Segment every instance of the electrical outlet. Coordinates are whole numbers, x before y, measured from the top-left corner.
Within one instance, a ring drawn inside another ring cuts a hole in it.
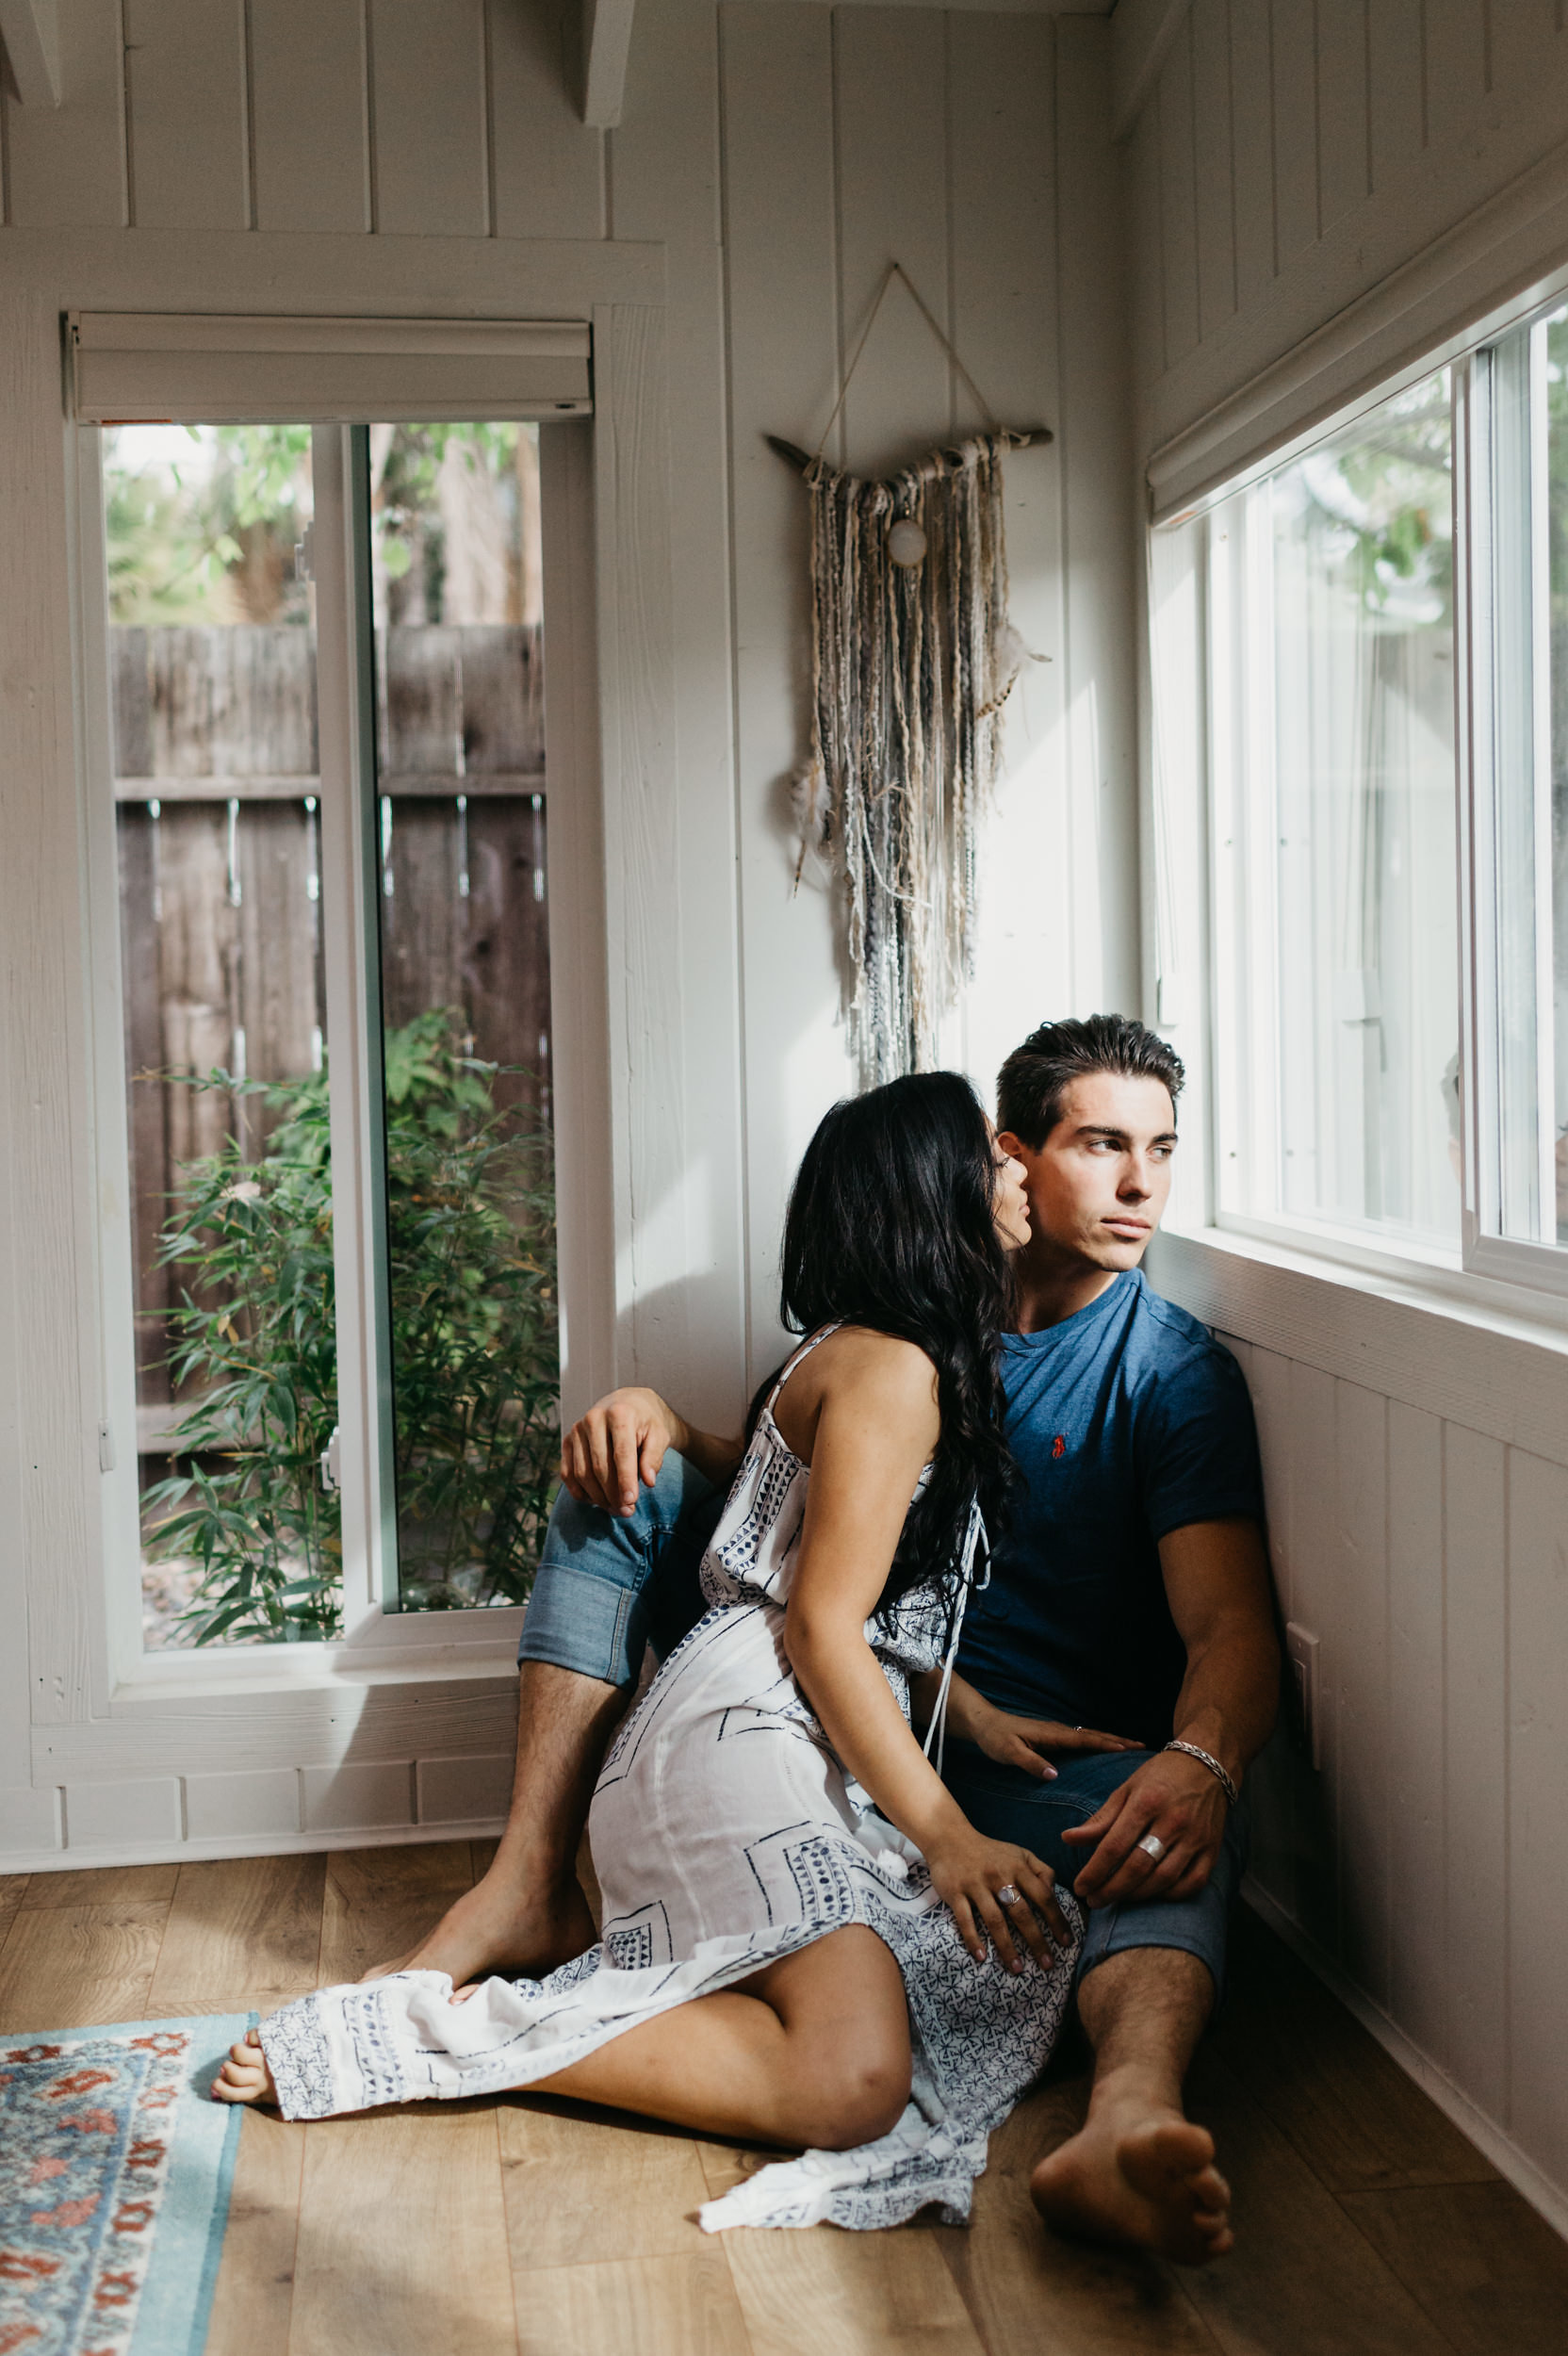
[[[1319,1637],[1296,1622],[1286,1627],[1287,1650],[1300,1704],[1303,1726],[1314,1770],[1321,1768],[1321,1721],[1319,1685]]]

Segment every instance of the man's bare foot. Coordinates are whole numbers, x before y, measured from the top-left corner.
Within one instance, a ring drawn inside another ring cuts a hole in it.
[[[1174,2110],[1151,2112],[1146,2105],[1103,2105],[1092,2111],[1083,2130],[1037,2164],[1031,2178],[1031,2196],[1047,2223],[1067,2236],[1145,2248],[1180,2264],[1201,2265],[1227,2252],[1234,2243],[1228,2217],[1230,2189],[1216,2168],[1213,2136]]]
[[[455,1988],[497,1973],[541,1978],[594,1945],[598,1936],[589,1906],[576,1878],[552,1886],[540,1897],[522,1903],[503,1886],[491,1887],[493,1873],[458,1897],[432,1931],[401,1957],[379,1965],[362,1975],[366,1981],[401,1971],[429,1970],[448,1973]]]
[[[233,2103],[276,2103],[275,2086],[256,2030],[251,2029],[243,2040],[235,2044],[210,2089],[213,2100]]]

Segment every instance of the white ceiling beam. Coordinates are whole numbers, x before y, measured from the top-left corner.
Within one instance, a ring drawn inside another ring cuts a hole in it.
[[[0,35],[19,97],[24,106],[57,107],[61,100],[57,0],[0,0]]]
[[[1119,143],[1132,131],[1154,89],[1163,65],[1190,11],[1191,0],[1119,0],[1112,17],[1113,139]]]
[[[582,0],[583,123],[592,128],[613,128],[620,123],[635,0]]]

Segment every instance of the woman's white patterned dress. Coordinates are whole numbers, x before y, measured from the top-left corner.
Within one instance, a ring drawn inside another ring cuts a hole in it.
[[[820,1333],[792,1359],[758,1423],[701,1570],[709,1612],[667,1660],[617,1736],[596,1790],[588,1828],[604,1903],[603,1942],[542,1981],[492,1979],[464,2004],[451,2004],[447,1975],[422,1971],[304,1997],[264,2021],[260,2034],[286,2117],[304,2119],[423,2097],[472,2096],[527,2086],[662,2010],[729,1985],[837,1928],[861,1922],[885,1939],[905,1977],[914,2054],[913,2098],[891,2134],[850,2152],[817,2151],[766,2168],[701,2212],[710,2232],[734,2224],[890,2226],[935,2201],[953,2221],[966,2217],[988,2135],[1045,2064],[1070,1989],[1075,1950],[1046,1973],[1026,1957],[1021,1974],[971,1959],[920,1856],[842,1769],[789,1667],[782,1633],[809,1476],[773,1421],[779,1387]],[[922,1586],[865,1631],[906,1715],[908,1677],[952,1656],[955,1614],[934,1586]],[[1060,1901],[1076,1938],[1082,1927],[1070,1896]]]

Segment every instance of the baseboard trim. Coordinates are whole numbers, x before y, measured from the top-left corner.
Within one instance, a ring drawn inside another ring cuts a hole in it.
[[[1561,2237],[1568,2241],[1568,2194],[1555,2184],[1500,2127],[1454,2084],[1300,1927],[1250,1874],[1242,1883],[1242,1895],[1262,1919],[1350,2011],[1404,2070]]]
[[[166,1841],[0,1852],[0,1877],[44,1873],[289,1855],[412,1844],[457,1839],[498,1837],[506,1819],[498,1817],[453,1822],[359,1828],[346,1827],[289,1835],[218,1836]]]

